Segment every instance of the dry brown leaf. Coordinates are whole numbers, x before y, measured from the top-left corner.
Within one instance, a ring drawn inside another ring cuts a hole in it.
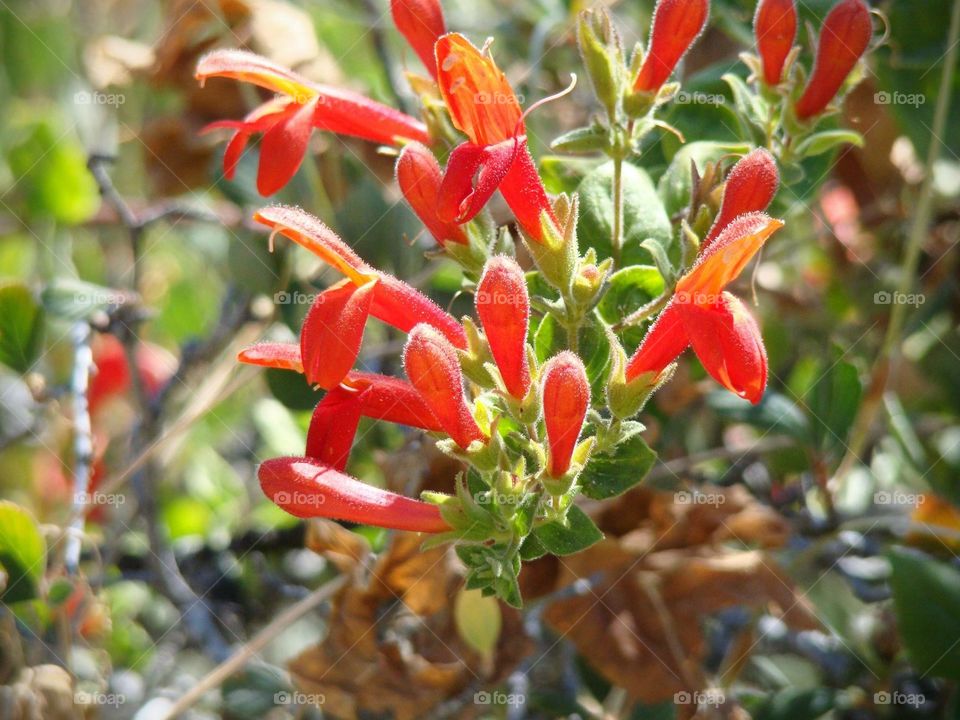
[[[523,634],[519,612],[501,605],[504,626],[495,652],[492,670],[484,667],[483,659],[458,636],[453,615],[453,598],[462,584],[461,566],[449,547],[421,551],[423,535],[398,532],[365,581],[361,572],[339,592],[334,601],[327,638],[292,661],[289,667],[301,691],[324,696],[324,712],[339,718],[354,718],[387,714],[395,720],[412,720],[423,717],[432,707],[473,687],[481,687],[501,681],[528,652],[528,643]]]
[[[323,555],[343,573],[353,572],[369,556],[371,551],[370,546],[366,539],[358,533],[352,532],[337,522],[325,519],[312,519],[307,522],[307,527],[305,543],[308,548],[319,554]]]
[[[143,72],[152,67],[155,61],[154,51],[150,46],[113,35],[98,37],[84,48],[84,64],[88,78],[95,88],[104,89],[110,86],[126,87],[133,79],[134,75]]]
[[[540,561],[525,568],[521,577],[525,591],[563,588],[579,578],[602,577],[589,593],[552,602],[544,613],[545,622],[574,644],[591,665],[611,682],[626,689],[632,699],[654,704],[670,699],[679,691],[700,692],[707,686],[700,668],[707,649],[702,627],[704,618],[725,608],[742,605],[779,614],[794,628],[810,628],[818,626],[807,604],[798,596],[789,580],[763,548],[779,547],[787,536],[788,526],[778,514],[755,501],[743,487],[719,488],[702,487],[699,491],[722,499],[711,504],[677,502],[677,494],[640,487],[611,502],[588,508],[608,538],[582,553],[568,557]],[[553,569],[554,579],[550,584],[545,566]]]

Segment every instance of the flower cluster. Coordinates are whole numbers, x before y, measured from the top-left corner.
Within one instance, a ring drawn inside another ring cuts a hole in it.
[[[489,51],[448,30],[437,0],[392,0],[393,20],[429,73],[413,83],[424,102],[420,120],[350,92],[317,84],[249,53],[217,50],[200,61],[196,77],[232,77],[277,93],[242,120],[214,123],[235,131],[224,154],[224,171],[231,176],[252,135],[261,134],[258,187],[265,196],[280,190],[302,163],[313,128],[349,135],[396,148],[396,180],[404,198],[446,255],[463,269],[463,289],[474,295],[476,318],[455,318],[417,290],[365,262],[323,222],[305,211],[274,204],[256,212],[258,223],[306,248],[343,277],[317,295],[304,320],[298,344],[260,343],[241,352],[241,362],[302,372],[310,385],[325,391],[311,418],[304,456],[267,460],[258,470],[263,491],[280,506],[298,517],[323,517],[434,534],[433,542],[455,541],[471,585],[519,605],[517,577],[522,559],[579,550],[600,538],[593,524],[574,502],[580,493],[607,498],[643,478],[611,488],[592,461],[635,463],[643,427],[633,419],[689,346],[715,381],[753,404],[761,401],[767,381],[767,359],[759,326],[742,302],[727,289],[783,223],[765,214],[778,192],[784,147],[801,136],[795,128],[823,113],[870,40],[870,16],[859,0],[842,0],[825,21],[814,70],[801,93],[793,46],[797,16],[792,2],[760,2],[756,17],[758,94],[781,110],[792,137],[765,135],[726,173],[714,165],[691,190],[689,220],[678,222],[672,249],[645,244],[663,281],[663,294],[613,324],[598,312],[615,276],[624,278],[621,170],[646,133],[669,128],[656,115],[680,87],[669,78],[708,23],[709,2],[661,0],[656,4],[649,43],[627,62],[608,14],[594,11],[582,14],[577,39],[598,100],[608,119],[569,133],[554,144],[561,150],[603,152],[615,162],[610,246],[580,248],[577,196],[549,197],[529,149],[522,103]],[[438,448],[464,463],[453,494],[426,493],[417,500],[371,486],[346,473],[361,417],[397,423],[437,435]],[[405,379],[357,369],[366,323],[372,317],[408,335],[402,357]],[[534,267],[526,273],[513,256],[509,235],[496,232],[486,206],[498,190],[514,214],[517,240],[525,245]],[[653,321],[631,355],[622,331]]]

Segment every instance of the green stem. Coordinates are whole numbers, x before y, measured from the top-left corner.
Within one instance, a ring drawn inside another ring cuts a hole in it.
[[[613,211],[613,225],[611,243],[611,252],[614,264],[614,271],[620,267],[623,241],[623,221],[624,203],[622,177],[623,156],[618,153],[613,159],[614,172],[612,189],[614,206]]]
[[[941,153],[953,88],[953,79],[957,64],[960,33],[960,3],[954,1],[947,44],[948,50],[944,63],[934,116],[926,165],[926,175],[922,184],[907,241],[898,291],[901,296],[909,294],[915,281],[923,242],[932,219],[934,192],[934,167]],[[900,349],[900,343],[908,306],[904,303],[894,303],[881,349],[872,372],[873,384],[865,398],[853,428],[847,452],[838,470],[838,477],[845,475],[857,460],[864,448],[875,416],[889,381],[890,370]]]

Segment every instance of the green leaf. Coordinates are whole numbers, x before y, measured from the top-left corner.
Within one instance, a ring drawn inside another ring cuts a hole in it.
[[[0,501],[0,565],[7,576],[6,586],[0,589],[0,602],[9,603],[32,599],[37,596],[40,582],[45,570],[46,545],[35,519],[24,509],[11,501]]]
[[[530,561],[538,559],[547,554],[547,550],[535,534],[530,533],[524,540],[520,548],[520,555],[523,560]]]
[[[946,564],[911,551],[895,548],[888,555],[892,568],[891,585],[898,627],[915,669],[924,677],[929,674],[960,681],[960,645],[956,642],[960,635],[960,572]]]
[[[493,597],[484,597],[479,590],[460,589],[454,601],[454,616],[458,633],[468,645],[485,658],[492,658],[499,639],[502,627],[502,616],[499,604]]]
[[[692,185],[691,162],[695,162],[701,172],[708,162],[716,162],[725,155],[745,153],[750,149],[749,145],[714,142],[710,141],[697,141],[685,144],[673,157],[667,169],[658,182],[658,192],[667,214],[671,217],[688,206],[690,202]]]
[[[88,320],[97,312],[105,311],[114,306],[119,305],[136,297],[130,293],[71,278],[57,278],[45,287],[41,295],[41,301],[46,311],[56,317],[71,321]]]
[[[808,421],[802,410],[787,397],[774,391],[767,391],[759,404],[753,405],[746,400],[740,398],[725,390],[717,390],[709,394],[707,398],[708,406],[723,417],[739,422],[749,423],[765,432],[777,432],[804,441],[808,440],[810,431]]]
[[[777,692],[764,703],[753,715],[754,720],[816,720],[824,715],[833,708],[835,692],[828,688],[787,688]]]
[[[858,372],[854,366],[844,361],[838,361],[832,365],[825,375],[812,388],[807,399],[807,404],[810,410],[814,441],[821,447],[827,450],[842,448],[859,408],[862,390]]]
[[[566,333],[553,315],[547,314],[542,318],[534,336],[534,348],[537,359],[542,363],[566,347]]]
[[[28,212],[34,215],[48,217],[66,224],[77,224],[91,217],[99,205],[99,194],[95,181],[87,169],[85,153],[73,134],[54,127],[50,121],[44,120],[35,124],[24,138],[9,149],[8,160],[18,191],[25,196]]]
[[[602,326],[597,322],[588,322],[579,331],[579,355],[583,361],[591,388],[591,395],[594,399],[603,397],[607,380],[611,360],[610,345],[609,340]]]
[[[664,292],[664,280],[655,266],[640,265],[625,268],[614,273],[609,277],[607,290],[597,306],[601,316],[607,323],[615,324]]]
[[[40,351],[43,329],[43,311],[28,288],[21,284],[10,284],[0,288],[0,362],[21,373],[25,373],[37,358]]]
[[[829,130],[812,134],[799,144],[796,150],[799,157],[809,157],[824,154],[841,145],[851,144],[857,147],[864,147],[864,138],[859,133],[851,130],[837,129],[839,130]]]
[[[635,434],[620,442],[610,453],[594,453],[579,476],[579,481],[586,496],[598,500],[618,496],[640,483],[655,464],[657,455],[645,442],[639,434]]]
[[[652,238],[667,249],[672,241],[672,229],[670,221],[650,178],[644,170],[626,161],[622,168],[622,181],[624,193],[624,240],[621,265],[625,266],[651,263],[650,253],[640,246],[645,239]],[[613,162],[608,162],[599,166],[583,179],[578,189],[580,200],[580,213],[577,230],[582,250],[591,247],[595,248],[600,260],[610,256],[614,209],[612,196]]]
[[[547,551],[556,555],[570,555],[581,551],[603,539],[603,535],[592,520],[578,507],[574,505],[568,511],[566,524],[554,522],[543,525],[534,531],[535,536]]]
[[[268,368],[263,372],[268,387],[273,396],[285,406],[293,410],[305,410],[312,409],[322,399],[322,394],[313,389],[307,382],[303,374],[295,371],[272,368]]]

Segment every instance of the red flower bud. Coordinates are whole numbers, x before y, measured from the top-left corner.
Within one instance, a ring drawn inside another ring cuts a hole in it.
[[[437,39],[446,32],[445,23],[442,8],[438,0],[391,0],[391,11],[395,25],[411,46],[431,74],[436,79],[437,69],[434,53],[434,45]]]
[[[590,387],[584,366],[580,358],[570,351],[563,351],[549,360],[542,368],[543,384],[542,391],[544,420],[549,447],[549,459],[548,474],[554,478],[559,478],[567,472],[590,404]]]
[[[430,533],[444,532],[451,529],[441,517],[438,507],[368,485],[313,458],[284,457],[267,460],[259,466],[258,475],[263,491],[271,500],[288,513],[301,518],[320,517],[401,530]]]
[[[834,97],[869,45],[873,30],[869,8],[860,0],[841,0],[830,12],[825,19],[820,33],[814,68],[803,94],[797,102],[795,108],[796,116],[803,121],[823,112]]]
[[[706,248],[732,220],[746,213],[764,211],[770,205],[779,187],[779,173],[775,159],[766,149],[758,148],[741,158],[730,171],[727,178],[720,210],[700,249]]]
[[[471,414],[464,395],[462,373],[456,350],[445,337],[431,326],[424,323],[412,328],[404,352],[404,366],[410,382],[417,390],[444,430],[460,447],[465,448],[474,440],[486,440]]]
[[[651,33],[645,58],[634,85],[634,91],[656,92],[665,83],[676,66],[706,26],[709,14],[709,0],[658,0],[654,13]]]
[[[410,206],[439,244],[443,245],[448,242],[468,244],[468,237],[462,226],[455,222],[446,222],[440,219],[438,212],[440,187],[442,178],[441,168],[433,154],[428,148],[419,143],[409,143],[400,154],[396,167],[397,180],[401,191]]]
[[[793,46],[797,29],[797,14],[794,0],[759,0],[754,20],[754,30],[757,46],[763,64],[763,78],[767,85],[776,86],[781,82],[784,64]]]
[[[308,430],[305,455],[339,471],[345,470],[362,413],[361,395],[365,391],[338,386],[328,392],[315,408]]]
[[[476,292],[476,308],[492,354],[508,392],[515,398],[522,399],[527,395],[531,381],[526,348],[529,314],[529,300],[524,273],[513,259],[502,255],[489,258]]]

